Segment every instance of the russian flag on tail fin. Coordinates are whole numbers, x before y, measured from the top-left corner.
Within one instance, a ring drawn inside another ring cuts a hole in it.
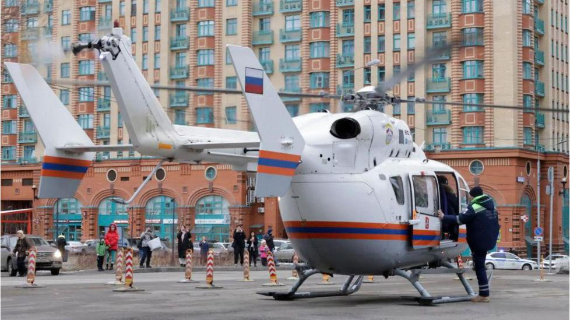
[[[263,94],[263,70],[256,69],[252,68],[245,68],[245,92],[259,94]]]

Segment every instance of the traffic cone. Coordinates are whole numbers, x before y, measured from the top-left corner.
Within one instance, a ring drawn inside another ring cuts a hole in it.
[[[374,276],[372,275],[370,275],[366,278],[367,279],[362,282],[365,283],[376,283],[375,279],[374,281]]]
[[[43,288],[46,286],[35,284],[35,280],[36,264],[37,255],[37,251],[36,247],[32,247],[29,252],[28,257],[27,280],[26,283],[15,287],[18,288]]]
[[[273,255],[271,251],[268,251],[267,256],[268,267],[270,276],[270,282],[265,284],[262,285],[264,286],[284,286],[284,284],[278,282],[274,260]]]
[[[106,284],[110,285],[123,285],[123,262],[124,252],[122,247],[121,249],[117,250],[116,265],[115,281],[111,281]]]
[[[191,279],[192,277],[192,263],[193,265],[192,257],[192,253],[193,253],[192,249],[187,249],[186,254],[185,276],[185,279],[178,281],[178,283],[196,283],[197,281]]]
[[[247,250],[244,252],[244,256],[243,275],[243,280],[237,280],[240,281],[247,282],[251,282],[255,280],[250,279],[250,271],[249,260],[250,258],[249,253]]]
[[[298,273],[296,269],[296,265],[297,265],[299,261],[298,262],[298,257],[296,253],[296,251],[293,256],[293,268],[291,277],[287,278],[287,280],[298,280],[299,278],[299,277]]]
[[[335,283],[331,281],[330,280],[331,276],[328,274],[324,274],[323,272],[322,277],[322,281],[318,284],[321,285],[331,285]]]
[[[215,286],[213,283],[214,267],[214,253],[212,249],[211,248],[208,252],[207,256],[206,275],[206,284],[207,285],[195,287],[201,289],[218,289],[223,288],[219,286]]]
[[[119,288],[112,290],[115,292],[131,292],[144,291],[144,289],[140,289],[133,286],[134,280],[133,258],[133,252],[132,248],[125,248],[125,276],[124,287]]]

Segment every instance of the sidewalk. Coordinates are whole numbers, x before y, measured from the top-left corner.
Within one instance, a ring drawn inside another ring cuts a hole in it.
[[[173,272],[177,272],[184,273],[185,268],[181,267],[163,267],[141,268],[137,267],[133,268],[135,273],[150,273]],[[214,271],[230,271],[243,272],[243,266],[234,267],[236,266],[215,266]],[[65,273],[115,273],[115,270],[109,271],[106,270],[102,272],[100,272],[95,269],[88,269],[84,270],[69,271]],[[280,270],[293,270],[293,265],[289,263],[289,264],[282,263],[275,269]],[[192,271],[201,272],[205,272],[207,267],[203,266],[193,266]],[[268,268],[261,266],[255,267],[251,266],[250,271],[268,271]]]

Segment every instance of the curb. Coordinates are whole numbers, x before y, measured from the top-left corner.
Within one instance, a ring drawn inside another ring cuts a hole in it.
[[[180,267],[154,267],[149,269],[145,268],[141,268],[135,267],[134,272],[138,274],[147,273],[179,272],[184,273],[186,268]],[[115,270],[111,271],[99,272],[95,269],[90,269],[86,270],[81,270],[73,271],[71,270],[64,272],[70,274],[82,273],[103,274],[110,273],[114,273]],[[243,272],[243,267],[225,266],[217,266],[214,271],[230,271]],[[203,266],[194,266],[192,269],[193,272],[205,272],[207,267]],[[278,270],[293,270],[293,265],[282,265],[276,268]],[[251,267],[249,271],[266,271],[269,270],[265,267]]]

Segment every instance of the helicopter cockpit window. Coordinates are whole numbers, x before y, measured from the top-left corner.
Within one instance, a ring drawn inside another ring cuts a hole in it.
[[[390,182],[394,191],[398,205],[404,205],[405,202],[403,184],[402,178],[399,176],[393,176],[395,177],[390,177]]]
[[[415,207],[419,213],[433,215],[437,213],[439,209],[439,202],[437,188],[437,182],[435,177],[429,176],[413,176],[414,197]]]

